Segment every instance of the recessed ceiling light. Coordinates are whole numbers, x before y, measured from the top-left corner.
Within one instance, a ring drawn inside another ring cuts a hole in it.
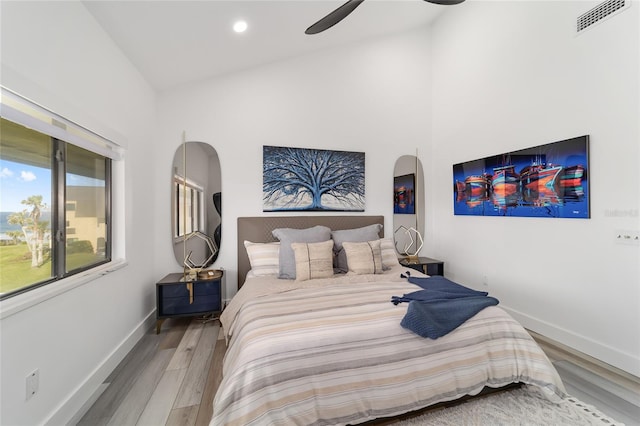
[[[247,22],[243,20],[238,20],[240,21],[236,21],[233,26],[233,30],[238,33],[242,33],[246,31],[248,27]]]

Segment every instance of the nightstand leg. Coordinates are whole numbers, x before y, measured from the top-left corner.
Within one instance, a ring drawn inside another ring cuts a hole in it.
[[[161,327],[164,321],[164,319],[158,319],[156,322],[156,334],[159,334],[161,329]]]

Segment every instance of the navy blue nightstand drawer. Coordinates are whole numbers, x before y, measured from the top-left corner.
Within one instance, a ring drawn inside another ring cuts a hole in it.
[[[184,315],[221,311],[221,280],[202,281],[184,282],[170,284],[157,285],[157,317],[159,318],[171,316]],[[192,297],[189,290],[190,285],[192,288]]]
[[[193,303],[190,303],[189,296],[183,297],[164,297],[161,302],[160,316],[166,316],[181,315],[194,314],[218,311],[221,310],[219,294],[214,294],[212,295],[194,295]]]
[[[192,282],[193,286],[193,296],[212,295],[220,294],[220,280],[213,280],[211,281],[196,281]],[[160,286],[160,290],[162,297],[189,297],[189,291],[187,287],[187,283],[176,283],[178,284],[164,285]]]

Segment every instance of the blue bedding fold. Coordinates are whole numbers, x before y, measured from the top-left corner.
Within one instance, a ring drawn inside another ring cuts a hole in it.
[[[434,339],[446,335],[485,308],[500,303],[497,299],[488,296],[488,293],[470,289],[440,276],[424,278],[409,277],[408,281],[424,288],[421,290],[406,294],[401,297],[393,296],[391,301],[395,304],[409,302],[407,312],[401,322],[401,326],[421,336]]]
[[[486,295],[489,293],[474,290],[454,282],[442,276],[420,277],[413,277],[409,276],[408,281],[413,284],[417,285],[422,288],[430,290],[445,291],[445,292],[478,295]]]

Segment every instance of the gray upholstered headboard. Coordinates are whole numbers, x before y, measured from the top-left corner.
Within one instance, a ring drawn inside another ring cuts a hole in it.
[[[237,221],[237,247],[238,289],[244,283],[247,273],[250,269],[250,263],[244,245],[245,240],[256,242],[270,242],[277,241],[272,234],[273,230],[279,228],[287,228],[302,229],[311,227],[317,225],[327,226],[333,230],[342,230],[362,227],[374,224],[382,224],[384,227],[384,216],[268,216],[266,217],[239,217]],[[382,229],[380,237],[384,237],[384,228]]]

